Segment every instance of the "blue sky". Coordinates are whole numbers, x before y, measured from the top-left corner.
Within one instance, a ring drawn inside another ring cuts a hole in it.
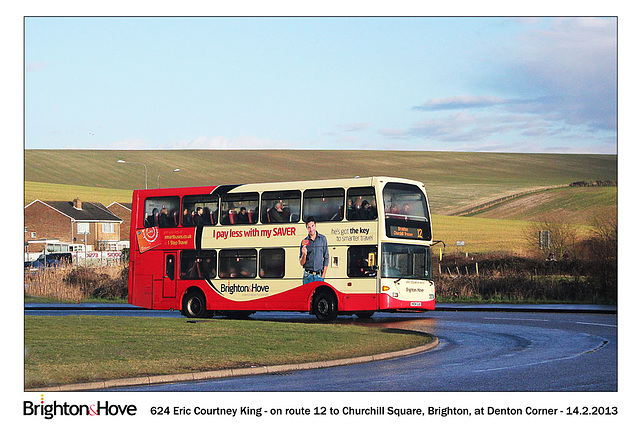
[[[243,149],[248,148],[424,150],[617,154],[617,20],[613,18],[227,18],[28,18],[24,20],[25,122],[25,148],[150,149]]]

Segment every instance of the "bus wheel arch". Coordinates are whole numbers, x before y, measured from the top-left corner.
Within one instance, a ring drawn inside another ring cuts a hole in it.
[[[181,314],[189,318],[201,318],[212,317],[212,312],[206,309],[206,298],[204,292],[199,288],[193,287],[188,289],[187,289],[182,300],[182,305]]]
[[[336,319],[338,315],[338,299],[333,289],[327,286],[319,286],[315,291],[311,299],[310,314],[314,314],[319,321],[332,321]]]

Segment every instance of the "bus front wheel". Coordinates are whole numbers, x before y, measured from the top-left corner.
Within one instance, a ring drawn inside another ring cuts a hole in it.
[[[312,313],[321,321],[331,321],[336,319],[338,315],[338,306],[336,297],[333,293],[325,290],[318,292],[314,297],[312,303]]]
[[[189,318],[202,318],[209,317],[209,311],[206,310],[206,300],[204,295],[201,291],[197,290],[192,290],[187,293],[183,299],[182,314]]]

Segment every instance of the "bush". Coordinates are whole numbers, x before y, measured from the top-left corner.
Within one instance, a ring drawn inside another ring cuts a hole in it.
[[[127,283],[128,267],[88,267],[76,266],[66,272],[62,279],[63,284],[62,287],[66,286],[76,290],[84,298],[96,298],[113,299],[126,297],[128,292]]]
[[[490,302],[553,302],[617,304],[617,265],[609,259],[598,258],[594,259],[564,259],[556,261],[545,261],[537,258],[500,254],[488,254],[478,258],[445,258],[435,270],[442,272],[436,276],[437,294],[440,300],[460,300]]]
[[[110,278],[99,283],[97,285],[91,292],[91,296],[95,298],[108,299],[126,298],[128,294],[128,267],[124,267],[121,271],[119,276],[115,278]]]
[[[113,299],[126,297],[128,293],[127,282],[129,268],[125,265],[110,265],[112,266],[92,267],[75,266],[67,268],[43,269],[36,272],[25,274],[25,295],[52,298],[56,300],[79,302],[84,299],[91,298]]]

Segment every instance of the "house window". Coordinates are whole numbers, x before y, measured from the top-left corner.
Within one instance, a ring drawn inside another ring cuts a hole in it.
[[[98,250],[101,251],[117,251],[117,244],[116,242],[104,241],[99,241],[98,244]]]
[[[77,223],[77,233],[80,234],[88,234],[90,233],[89,228],[89,223]]]
[[[114,223],[102,223],[102,233],[114,233],[115,231]]]

